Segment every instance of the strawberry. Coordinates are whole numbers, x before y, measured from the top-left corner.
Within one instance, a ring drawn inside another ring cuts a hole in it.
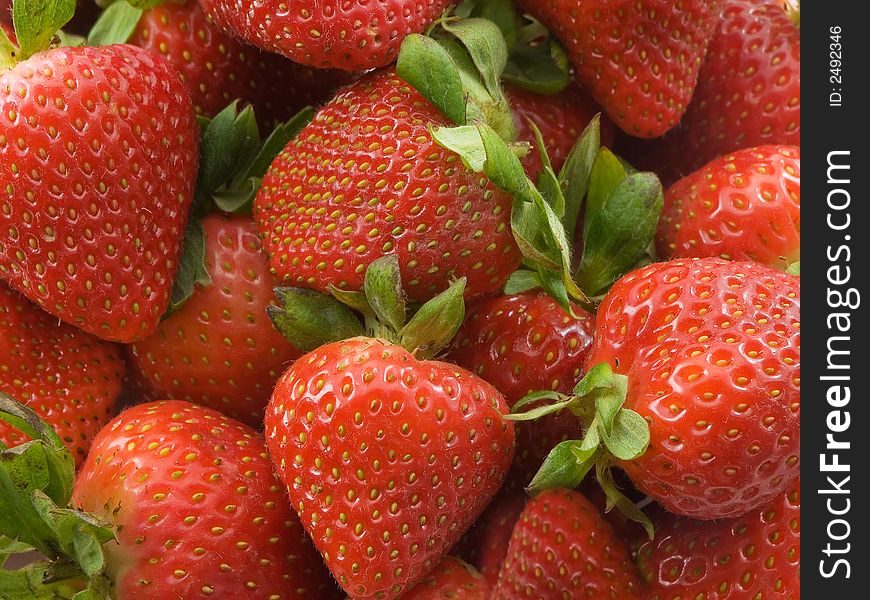
[[[143,12],[129,40],[123,40],[162,55],[177,68],[190,93],[197,113],[212,117],[235,99],[253,105],[261,124],[270,127],[291,117],[306,105],[317,105],[326,100],[337,87],[350,79],[344,73],[301,66],[277,55],[261,51],[226,34],[209,19],[195,0],[185,2],[160,4]]]
[[[783,9],[781,0],[723,0],[721,23],[711,42],[707,58],[701,70],[695,95],[679,127],[662,139],[638,146],[630,157],[639,165],[657,171],[668,184],[693,172],[719,156],[747,147],[776,144],[798,146],[800,142],[800,33]]]
[[[230,0],[199,0],[205,11],[216,23],[237,37],[266,50],[282,54],[296,62],[320,68],[332,67],[352,71],[362,71],[387,65],[395,60],[403,39],[409,34],[423,32],[454,0],[379,0],[375,3],[364,0],[326,0],[312,4],[306,0],[264,0],[260,2],[243,4]]]
[[[22,62],[0,69],[0,104],[4,121],[0,145],[0,278],[59,318],[109,341],[131,342],[151,334],[167,306],[196,180],[199,132],[190,99],[176,71],[167,62],[142,49],[124,45],[100,47],[61,47],[29,55],[21,49],[15,54]]]
[[[626,547],[597,510],[583,495],[576,491],[555,489],[542,493],[528,502],[512,532],[506,558],[501,568],[492,600],[507,600],[529,598],[544,600],[585,597],[592,598],[617,598],[624,600],[641,599],[639,578]]]
[[[418,92],[407,85],[391,70],[372,74],[351,85],[318,112],[314,120],[279,154],[266,174],[254,203],[254,214],[272,269],[280,282],[327,292],[333,287],[353,291],[361,289],[366,266],[381,255],[396,254],[399,259],[406,292],[412,300],[426,300],[447,287],[452,278],[468,276],[467,291],[470,297],[498,290],[519,263],[520,254],[510,228],[511,197],[486,179],[465,168],[458,156],[435,143],[429,128],[449,124],[446,118]]]
[[[108,570],[117,599],[213,598],[336,598],[340,597],[276,480],[262,438],[252,429],[213,410],[176,400],[143,404],[124,411],[96,436],[90,455],[76,479],[72,504],[114,524],[118,544],[107,544]]]
[[[418,359],[403,348],[376,339],[359,337],[325,345],[298,359],[278,381],[266,413],[265,426],[268,449],[302,521],[338,582],[354,600],[395,597],[421,580],[435,566],[462,535],[500,487],[513,455],[514,425],[501,419],[506,407],[503,397],[491,386],[471,373],[445,363]]]
[[[532,150],[523,160],[526,171],[530,178],[534,179],[542,167],[540,155],[536,148],[536,137],[528,123],[529,119],[540,129],[554,172],[559,173],[576,141],[595,115],[602,110],[584,92],[572,87],[554,95],[544,95],[509,86],[507,92],[515,116],[519,140],[532,144]],[[612,124],[605,119],[601,124],[601,137],[603,145],[611,145],[614,137]]]
[[[452,552],[468,561],[475,566],[492,587],[497,583],[499,570],[506,556],[512,531],[526,504],[527,497],[523,490],[508,481]]]
[[[706,523],[666,514],[656,520],[656,540],[647,542],[638,552],[638,561],[645,584],[645,597],[649,600],[678,600],[692,598],[743,600],[762,598],[796,600],[800,599],[800,480],[759,509],[739,518]]]
[[[749,260],[784,269],[800,259],[800,148],[784,146],[762,146],[738,151],[712,161],[702,169],[682,179],[666,191],[664,207],[657,234],[657,247],[661,257],[696,257],[717,256],[732,260]]]
[[[576,305],[571,305],[575,316],[569,315],[552,299],[541,291],[508,296],[501,296],[480,301],[471,308],[464,324],[455,337],[448,355],[450,360],[476,374],[490,383],[504,395],[509,407],[513,407],[524,396],[536,390],[549,389],[568,394],[585,373],[585,362],[592,345],[593,315]],[[523,486],[529,482],[550,450],[560,442],[575,437],[580,433],[576,419],[570,412],[566,411],[529,423],[519,424],[517,428],[517,447],[511,476]]]
[[[650,438],[647,450],[633,459],[618,461],[638,489],[657,500],[670,512],[704,520],[742,516],[780,494],[798,476],[800,449],[800,279],[762,265],[707,258],[656,263],[630,273],[615,284],[600,305],[596,318],[595,343],[589,358],[589,365],[609,364],[616,373],[628,376],[624,407],[639,414],[648,425]]]
[[[202,219],[206,241],[206,262],[212,285],[198,289],[182,307],[160,323],[154,335],[130,346],[130,364],[150,398],[167,397],[186,400],[213,408],[255,427],[261,426],[264,409],[275,382],[286,366],[301,354],[280,335],[266,316],[266,307],[271,304],[273,282],[268,274],[267,260],[261,249],[254,225],[245,216],[229,217],[213,213]]]
[[[56,431],[75,459],[77,466],[82,463],[97,432],[111,417],[115,402],[121,391],[125,368],[118,347],[58,321],[0,282],[0,391],[29,406]],[[28,438],[20,431],[0,421],[0,443],[10,447],[19,445]]]
[[[465,600],[488,600],[490,596],[490,585],[475,568],[454,556],[446,556],[432,572],[411,589],[401,596],[401,600],[437,600],[454,598]]]
[[[617,126],[630,135],[645,138],[661,136],[679,122],[692,96],[709,41],[715,29],[720,1],[688,0],[677,2],[662,0],[521,0],[520,5],[550,29],[565,45],[579,81],[605,109],[608,115]]]

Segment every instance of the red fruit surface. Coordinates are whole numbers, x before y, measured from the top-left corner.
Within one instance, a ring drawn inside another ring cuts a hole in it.
[[[403,349],[372,338],[355,338],[322,346],[297,360],[278,382],[266,413],[265,430],[270,455],[304,524],[338,582],[356,600],[398,596],[432,570],[479,515],[502,484],[513,454],[514,427],[501,417],[507,410],[503,397],[490,385],[459,367],[435,361],[420,361]]]
[[[107,545],[109,574],[113,579],[118,600],[164,600],[168,598],[246,598],[267,600],[275,598],[341,598],[272,472],[263,439],[254,430],[213,410],[180,401],[165,401],[139,405],[123,412],[99,433],[74,485],[73,504],[116,525],[118,545]]]
[[[730,260],[748,260],[783,269],[800,259],[800,148],[785,146],[763,146],[738,151],[715,160],[703,168],[668,188],[656,240],[659,257],[700,257],[717,256]]]
[[[513,531],[506,558],[501,568],[492,600],[518,600],[528,598],[540,600],[561,600],[565,598],[583,598],[632,600],[641,598],[638,574],[625,545],[593,505],[578,491],[555,489],[545,491],[528,502]]]
[[[520,255],[510,228],[511,197],[483,177],[466,170],[457,155],[434,143],[428,127],[449,124],[441,113],[391,71],[375,73],[351,85],[318,112],[314,120],[277,156],[264,178],[254,203],[254,214],[272,269],[280,283],[328,292],[329,286],[360,291],[367,266],[379,257],[390,254],[398,255],[405,291],[412,300],[426,300],[448,287],[452,279],[467,276],[467,297],[492,292],[500,288],[519,263]]]
[[[266,307],[272,303],[274,282],[269,274],[266,256],[261,250],[255,227],[247,216],[229,217],[212,213],[202,220],[206,239],[206,265],[213,284],[204,288],[198,287],[191,298],[176,312],[161,322],[154,335],[130,346],[130,364],[147,396],[186,400],[213,408],[258,429],[262,424],[263,414],[275,382],[290,363],[301,355],[273,326],[266,313]]]
[[[594,316],[578,306],[572,306],[577,318],[572,317],[544,292],[534,291],[521,294],[483,299],[470,307],[465,322],[454,339],[448,354],[449,360],[476,374],[490,383],[504,395],[509,407],[531,392],[551,389],[568,395],[585,373],[585,363],[592,346]],[[517,446],[511,478],[516,478],[522,487],[529,483],[552,448],[562,441],[580,437],[579,425],[575,416],[566,410],[534,421],[517,423]]]
[[[323,103],[338,86],[350,80],[347,74],[331,70],[315,69],[294,63],[279,55],[265,52],[241,42],[225,33],[207,17],[196,0],[189,0],[185,3],[170,3],[159,5],[144,12],[129,42],[162,55],[177,68],[191,96],[197,113],[212,117],[236,99],[253,106],[259,123],[268,127],[291,118],[303,107]]]
[[[458,558],[451,556],[446,556],[434,570],[410,590],[401,596],[401,600],[446,600],[450,599],[467,600],[489,600],[491,592],[489,582],[472,566]]]
[[[679,122],[693,94],[700,69],[717,22],[720,0],[682,0],[599,0],[579,2],[575,0],[521,0],[520,5],[544,24],[561,40],[576,70],[577,79],[605,109],[613,123],[630,135],[646,138],[661,136]]]
[[[131,45],[100,47],[64,47],[40,53],[10,69],[0,71],[0,191],[0,276],[50,313],[104,339],[126,343],[151,335],[168,304],[197,173],[199,131],[190,99],[174,67],[157,56]]]
[[[531,151],[523,160],[526,172],[533,181],[542,168],[542,163],[534,132],[527,122],[532,120],[541,132],[554,172],[558,174],[573,147],[583,131],[595,115],[601,113],[602,109],[591,98],[574,86],[554,95],[543,95],[512,87],[506,90],[514,114],[518,132],[518,140],[531,144]],[[601,138],[603,146],[612,144],[614,135],[613,125],[606,117],[601,122]]]
[[[497,583],[499,570],[506,556],[513,528],[524,508],[528,497],[522,487],[508,481],[452,552],[474,565],[489,583],[492,587]]]
[[[94,437],[102,426],[109,421],[124,378],[125,366],[118,347],[62,323],[0,282],[0,391],[27,405],[52,427],[72,453],[78,467],[84,461]],[[30,439],[23,433],[0,421],[0,441],[10,448]]]
[[[800,600],[800,484],[798,479],[788,490],[759,509],[740,518],[707,523],[663,513],[655,520],[656,538],[642,547],[638,554],[638,561],[645,583],[645,599],[650,600],[678,600],[701,598],[708,600],[753,600],[760,598],[775,600]]]
[[[734,518],[755,509],[779,494],[798,476],[800,463],[800,278],[758,264],[709,258],[656,263],[630,273],[616,283],[600,305],[596,318],[595,342],[588,365],[604,362],[629,378],[626,405],[648,421],[651,439],[648,450],[638,459],[620,463],[638,489],[654,498],[671,512],[700,519]]]
[[[782,0],[724,0],[721,21],[710,45],[707,58],[700,72],[695,95],[679,127],[662,139],[632,149],[629,156],[638,166],[658,172],[667,185],[695,171],[717,157],[744,148],[772,144],[800,146],[800,32],[784,11]]]
[[[215,22],[239,38],[266,50],[282,54],[296,62],[320,68],[337,68],[352,71],[362,71],[384,66],[396,60],[401,43],[408,34],[420,33],[452,4],[452,0],[327,0],[312,3],[308,0],[264,0],[257,2],[240,3],[233,0],[199,0],[205,11],[214,18]]]

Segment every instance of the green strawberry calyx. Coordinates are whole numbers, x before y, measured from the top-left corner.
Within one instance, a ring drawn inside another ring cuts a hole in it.
[[[96,2],[101,6],[106,6],[87,35],[87,43],[92,46],[101,46],[126,43],[133,34],[144,11],[169,2],[177,2],[177,0],[109,0],[109,2]]]
[[[60,43],[59,30],[73,17],[76,6],[76,0],[14,0],[12,7],[12,16],[15,39],[14,43],[1,26],[0,29],[0,68],[10,68],[36,54]]]
[[[9,600],[69,598],[76,600],[98,600],[110,598],[110,584],[105,575],[106,563],[102,545],[116,538],[113,530],[87,514],[68,507],[72,493],[75,469],[73,457],[52,428],[44,422],[30,409],[4,393],[0,393],[0,420],[25,433],[32,440],[10,449],[0,442],[0,588]],[[2,568],[9,556],[38,551],[45,559],[16,570]]]
[[[651,521],[619,490],[611,474],[611,467],[619,461],[630,461],[644,454],[649,444],[650,436],[648,424],[637,412],[624,407],[629,379],[625,375],[615,374],[609,364],[602,363],[593,367],[577,385],[570,396],[551,391],[533,392],[517,402],[505,419],[516,421],[534,420],[549,414],[566,410],[577,416],[583,427],[583,439],[562,441],[551,451],[526,489],[533,495],[546,489],[559,488],[573,489],[579,485],[590,471],[595,470],[595,475],[607,498],[607,511],[616,507],[628,517],[644,526],[651,539],[653,534]]]
[[[470,171],[485,174],[495,185],[513,196],[512,233],[524,257],[525,268],[511,280],[506,291],[542,287],[570,313],[571,300],[587,304],[620,276],[652,258],[652,242],[663,201],[662,185],[653,173],[635,171],[600,144],[600,122],[596,117],[585,130],[558,176],[553,170],[541,134],[531,121],[544,167],[537,184],[529,180],[518,157],[529,150],[514,143],[517,129],[500,85],[505,80],[540,93],[558,91],[569,83],[569,74],[557,45],[549,44],[545,29],[535,21],[518,27],[519,18],[507,0],[471,0],[462,3],[426,35],[409,36],[402,45],[397,65],[397,72],[456,125],[452,127],[431,127],[432,136],[439,145],[456,153]],[[576,225],[583,214],[583,251],[578,261],[572,255]]]
[[[398,256],[386,255],[372,262],[366,270],[363,291],[347,291],[333,287],[331,296],[303,288],[278,288],[274,291],[281,305],[268,307],[268,314],[276,328],[299,350],[309,351],[327,343],[366,335],[387,340],[391,343],[400,345],[419,358],[428,359],[436,356],[444,349],[457,332],[465,317],[464,295],[466,280],[462,278],[452,282],[447,289],[419,307],[409,306],[403,291]]]
[[[250,105],[240,109],[237,102],[233,102],[212,118],[198,117],[201,131],[200,144],[200,164],[194,202],[183,240],[182,252],[171,295],[170,303],[164,318],[179,310],[192,295],[197,286],[206,287],[212,284],[205,262],[206,241],[200,218],[214,209],[231,214],[249,213],[261,181],[273,159],[314,117],[314,108],[306,107],[289,120],[276,126],[262,141],[253,109]]]

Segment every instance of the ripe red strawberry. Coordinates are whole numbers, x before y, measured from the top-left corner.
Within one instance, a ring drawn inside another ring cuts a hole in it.
[[[755,509],[779,494],[799,475],[800,453],[800,278],[761,265],[710,258],[656,263],[630,273],[616,283],[600,305],[596,318],[595,342],[588,364],[608,363],[614,371],[629,377],[625,407],[640,414],[648,423],[651,437],[647,451],[633,461],[619,461],[637,488],[655,499],[671,512],[701,519],[736,517]]]
[[[528,598],[543,600],[560,600],[564,598],[617,598],[624,600],[641,598],[638,574],[626,547],[594,506],[578,491],[555,489],[546,491],[528,502],[513,530],[506,558],[501,568],[492,600],[510,600]]]
[[[154,335],[130,346],[130,364],[149,397],[182,399],[213,408],[256,428],[262,424],[263,413],[275,382],[288,365],[301,354],[277,332],[266,314],[266,307],[272,303],[274,283],[269,275],[266,255],[262,253],[254,225],[247,216],[228,217],[213,213],[202,219],[206,241],[206,266],[212,281],[210,286],[197,289],[191,298],[176,312],[160,323]]]
[[[354,600],[396,597],[431,571],[462,535],[501,486],[513,455],[514,426],[501,418],[506,409],[503,397],[490,385],[458,367],[435,361],[420,361],[403,349],[379,340],[361,337],[325,345],[297,360],[279,380],[266,413],[265,427],[268,449],[302,521],[338,582]]]
[[[110,575],[118,600],[142,600],[176,598],[336,598],[340,597],[274,476],[263,439],[250,428],[213,410],[180,401],[165,401],[140,405],[126,410],[102,430],[95,440],[90,455],[77,478],[73,495],[73,504],[115,525],[118,545],[107,545]]]
[[[707,58],[700,72],[695,95],[679,127],[661,140],[637,146],[629,158],[636,159],[637,165],[657,171],[667,184],[693,172],[715,158],[742,148],[772,144],[800,146],[800,32],[783,9],[782,0],[724,0],[721,21],[711,42]]]
[[[507,554],[508,546],[514,526],[525,506],[528,497],[520,486],[508,481],[452,552],[473,564],[493,587],[497,583],[499,570]]]
[[[504,395],[509,408],[530,392],[547,389],[569,394],[585,373],[585,362],[592,346],[593,316],[578,306],[572,306],[577,318],[572,317],[545,293],[538,291],[481,300],[470,308],[464,324],[455,337],[448,355],[450,360],[476,374],[490,383]],[[517,425],[517,445],[511,477],[517,479],[521,487],[528,484],[552,448],[562,441],[576,438],[580,433],[576,417],[567,410],[538,420]]]
[[[483,177],[466,170],[458,156],[435,143],[428,127],[450,124],[438,110],[389,70],[355,82],[319,111],[314,120],[276,158],[264,178],[254,203],[254,215],[278,282],[328,292],[331,285],[346,290],[360,290],[366,267],[381,255],[397,254],[407,295],[414,300],[425,300],[445,289],[453,278],[468,277],[466,292],[469,297],[499,290],[520,261],[520,254],[510,228],[511,197]]]
[[[696,521],[664,513],[656,522],[656,539],[646,543],[638,552],[638,563],[645,581],[645,597],[649,600],[679,600],[693,598],[744,600],[766,599],[795,600],[800,599],[800,484],[798,479],[788,490],[759,509],[739,518],[708,523]]]
[[[716,25],[720,1],[690,0],[593,0],[581,2],[574,0],[521,0],[520,5],[550,29],[565,45],[579,81],[605,109],[614,123],[628,134],[646,138],[660,136],[678,123],[691,99],[708,44]]]
[[[437,600],[450,599],[473,600],[489,600],[491,591],[490,585],[476,569],[460,559],[447,555],[434,570],[411,589],[401,596],[401,600]]]
[[[0,283],[0,391],[27,405],[54,429],[75,458],[77,466],[82,463],[97,432],[110,418],[124,378],[125,367],[118,348],[113,344],[98,339],[56,319]],[[11,448],[29,439],[21,432],[0,421],[0,442]]]
[[[0,140],[0,276],[52,314],[102,338],[127,343],[150,335],[167,307],[196,178],[199,133],[190,99],[176,71],[167,62],[141,49],[124,45],[97,47],[64,47],[39,53],[0,73],[0,103],[3,123]]]
[[[785,146],[763,146],[738,151],[714,160],[700,170],[674,184],[666,191],[664,208],[657,232],[657,246],[660,257],[695,257],[718,256],[731,260],[749,260],[784,269],[800,258],[800,148]]]
[[[295,62],[321,68],[332,67],[352,71],[362,71],[387,65],[395,60],[402,42],[408,34],[421,32],[452,4],[454,0],[380,0],[376,3],[365,0],[328,0],[312,3],[307,0],[266,0],[259,2],[242,4],[232,0],[199,0],[204,9],[219,25],[239,38],[266,50],[283,54]]]
[[[527,174],[534,181],[542,166],[541,160],[534,133],[528,124],[529,120],[533,121],[542,133],[553,169],[558,174],[578,138],[594,116],[601,112],[601,108],[583,92],[573,86],[555,95],[544,95],[512,87],[506,90],[515,116],[519,140],[532,144],[532,150],[523,160]],[[609,120],[605,119],[601,123],[601,137],[603,145],[611,145],[613,140],[613,127]]]
[[[325,101],[335,88],[347,81],[348,77],[341,72],[304,67],[278,55],[261,51],[226,34],[209,19],[195,0],[185,2],[161,4],[144,12],[129,42],[163,55],[178,69],[190,93],[197,113],[212,117],[236,98],[253,105],[260,124],[269,126],[286,121],[307,105],[317,105]]]

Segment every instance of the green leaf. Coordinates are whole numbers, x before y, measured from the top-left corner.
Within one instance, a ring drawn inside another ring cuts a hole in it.
[[[472,12],[468,16],[478,17],[494,23],[499,28],[508,48],[512,48],[516,41],[519,22],[519,17],[511,1],[509,0],[478,0]]]
[[[206,263],[206,237],[201,221],[193,216],[188,222],[185,232],[179,264],[170,298],[170,303],[164,315],[164,319],[176,312],[191,298],[197,286],[207,287],[213,284]]]
[[[607,509],[608,511],[615,507],[627,517],[643,526],[647,533],[651,541],[654,537],[654,527],[650,519],[627,497],[623,494],[614,481],[609,465],[609,461],[598,461],[596,464],[596,477],[607,499]]]
[[[267,312],[277,330],[295,347],[303,352],[307,352],[327,343],[364,335],[365,330],[353,311],[335,298],[305,288],[276,288],[275,293],[281,305],[268,307]]]
[[[573,405],[577,403],[577,398],[565,396],[551,391],[543,391],[530,393],[512,406],[510,414],[504,416],[504,420],[517,421],[534,421],[550,414],[556,413],[566,409],[571,409]],[[544,401],[545,400],[556,400],[556,402],[542,404],[526,409],[527,405]]]
[[[599,423],[602,428],[602,436],[607,440],[612,434],[617,416],[621,410],[626,398],[627,390],[627,377],[623,375],[612,374],[609,385],[600,387],[590,394],[594,399],[596,415],[599,419]]]
[[[0,69],[11,68],[16,64],[19,51],[18,46],[12,42],[12,41],[6,33],[3,27],[0,27]]]
[[[446,346],[455,335],[464,320],[465,315],[464,294],[467,279],[463,277],[451,283],[448,288],[424,304],[403,328],[399,332],[400,343],[406,349],[421,357],[426,358],[434,357]]]
[[[540,94],[555,94],[567,88],[571,80],[571,64],[563,49],[539,22],[532,20],[530,23],[518,29],[515,42],[510,53],[509,59],[502,76],[503,81],[520,88]]]
[[[40,561],[15,570],[0,570],[0,600],[70,600],[76,597],[77,592],[85,585],[83,578],[73,578],[67,581],[44,583],[51,575],[51,569],[49,563]],[[94,599],[97,600],[112,600],[108,595]]]
[[[600,212],[607,201],[613,194],[615,190],[627,177],[624,167],[618,157],[607,148],[603,147],[597,153],[589,176],[584,228],[584,237],[589,229],[589,219]]]
[[[399,76],[417,90],[449,119],[458,125],[464,125],[466,121],[466,101],[459,70],[445,49],[436,40],[417,34],[412,34],[405,38],[400,51],[396,68]]]
[[[471,125],[467,126],[430,128],[430,132],[436,142],[443,147],[456,153],[466,167],[476,173],[480,173],[484,171],[486,164],[486,151],[477,126]]]
[[[561,488],[570,489],[576,488],[583,480],[588,472],[595,463],[596,447],[591,450],[584,448],[579,440],[569,440],[560,443],[552,449],[526,489],[530,494],[537,494],[547,489]]]
[[[133,7],[126,0],[118,0],[104,10],[88,34],[87,39],[89,46],[101,46],[126,43],[132,35],[143,13],[142,9]]]
[[[587,193],[589,178],[592,171],[593,165],[601,147],[600,142],[600,114],[594,117],[587,126],[572,149],[559,175],[559,181],[565,200],[565,210],[562,218],[563,226],[569,239],[573,243],[574,237],[581,208]]]
[[[481,18],[469,18],[453,22],[448,21],[443,24],[444,29],[455,36],[463,44],[481,76],[485,86],[492,98],[498,99],[503,98],[500,85],[501,75],[507,62],[508,50],[506,43],[501,31],[495,23]]]
[[[663,203],[663,191],[660,181],[653,173],[642,172],[633,174],[615,186],[607,198],[593,200],[591,187],[584,228],[584,251],[576,278],[579,285],[592,295],[596,295],[625,273],[629,271],[644,257],[655,234]]]
[[[369,265],[365,274],[364,285],[365,296],[369,305],[377,318],[395,332],[399,332],[405,324],[406,312],[406,303],[401,278],[399,260],[396,254],[379,257]]]
[[[223,185],[230,181],[239,166],[254,150],[259,142],[259,134],[252,109],[247,107],[239,111],[237,103],[233,102],[214,117],[207,125],[202,134],[200,145],[200,167],[196,194],[198,207],[207,205],[215,191]]]
[[[616,412],[612,427],[612,432],[607,436],[602,436],[605,446],[615,458],[626,461],[633,460],[644,454],[648,447],[650,439],[649,426],[642,416],[634,411],[624,408]]]
[[[519,269],[510,276],[504,287],[503,293],[506,295],[512,295],[519,294],[537,288],[541,287],[541,282],[537,272],[526,269]]]
[[[16,0],[13,4],[13,19],[14,29],[21,54],[15,58],[19,61],[24,60],[39,52],[48,49],[57,32],[73,17],[76,6],[76,0]]]
[[[801,272],[800,267],[800,260],[790,263],[786,270],[786,273],[797,276],[800,276]]]
[[[343,290],[338,288],[333,285],[329,285],[329,293],[343,304],[356,311],[361,313],[368,318],[375,318],[374,312],[369,304],[368,300],[364,292],[348,290]]]

